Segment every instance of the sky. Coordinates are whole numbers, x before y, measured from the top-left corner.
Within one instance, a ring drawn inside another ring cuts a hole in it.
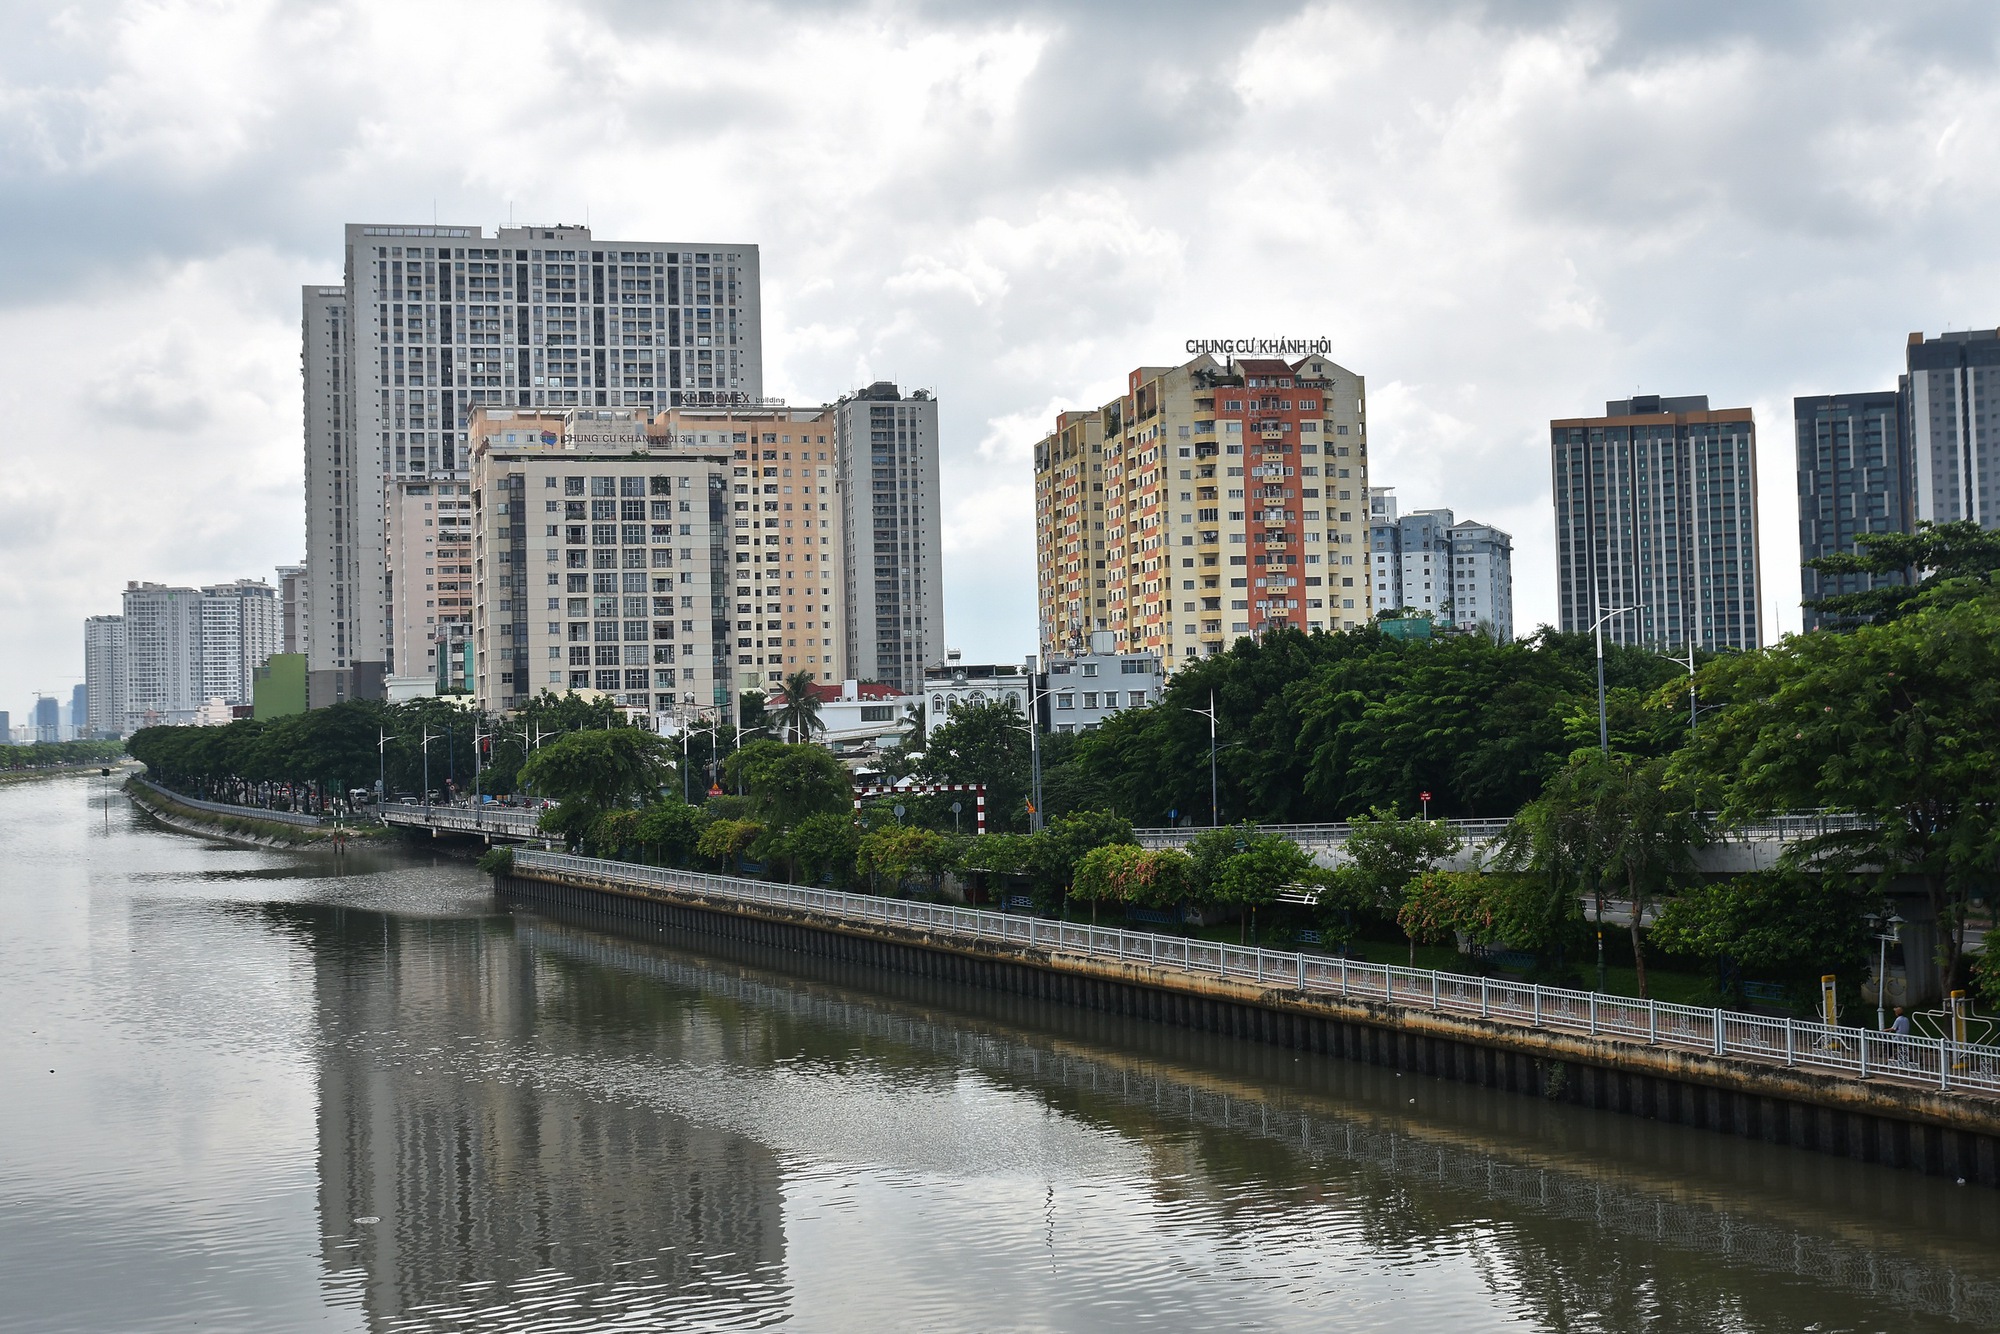
[[[1108,401],[1134,366],[1177,363],[1194,337],[1320,336],[1369,385],[1373,484],[1394,486],[1404,510],[1444,506],[1512,533],[1517,633],[1556,616],[1547,423],[1635,393],[1696,394],[1756,412],[1766,630],[1799,628],[1792,395],[1893,388],[1909,332],[2000,325],[2000,8],[1985,4],[1454,2],[1447,0],[1027,3],[603,0],[313,4],[298,0],[12,0],[0,10],[0,398],[8,421],[0,471],[0,706],[21,720],[37,690],[65,697],[82,675],[82,618],[116,610],[126,580],[197,583],[261,575],[303,556],[298,289],[340,279],[343,223],[590,223],[602,237],[747,241],[762,247],[767,393],[817,403],[880,377],[936,392],[941,410],[946,641],[970,660],[1014,660],[1035,649],[1031,447],[1059,411]]]

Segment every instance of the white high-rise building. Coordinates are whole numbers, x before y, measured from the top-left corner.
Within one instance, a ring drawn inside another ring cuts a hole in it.
[[[1385,612],[1406,609],[1430,615],[1434,623],[1470,630],[1484,628],[1503,642],[1513,637],[1511,585],[1511,536],[1499,529],[1469,520],[1456,522],[1450,509],[1427,509],[1400,516],[1393,487],[1370,487],[1370,555],[1374,607]]]
[[[891,382],[877,382],[839,400],[835,412],[840,502],[844,505],[846,670],[851,675],[918,696],[925,689],[925,667],[944,661],[937,400],[922,389],[905,395]]]
[[[85,691],[88,737],[92,739],[115,739],[125,735],[126,701],[126,640],[124,619],[120,614],[87,617],[85,624]]]
[[[668,406],[746,403],[762,399],[760,267],[757,246],[738,243],[609,241],[577,226],[507,227],[489,236],[476,227],[352,225],[345,228],[344,286],[305,287],[303,339],[309,608],[304,633],[310,706],[381,694],[389,662],[385,486],[391,479],[467,479],[469,417],[479,409],[620,408],[649,415]]]
[[[202,703],[201,643],[203,594],[195,588],[129,581],[123,595],[123,616],[126,644],[126,687],[122,713],[127,734],[145,726],[189,724]]]
[[[241,579],[231,583],[205,586],[202,592],[200,663],[201,697],[203,702],[219,699],[229,704],[250,704],[254,674],[279,647],[280,617],[275,589],[261,580]]]

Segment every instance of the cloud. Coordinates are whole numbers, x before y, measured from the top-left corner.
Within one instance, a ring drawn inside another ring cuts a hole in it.
[[[264,572],[299,555],[298,286],[338,278],[343,222],[583,219],[604,235],[757,241],[766,280],[766,383],[797,402],[826,398],[877,377],[934,389],[942,402],[947,638],[973,657],[1008,660],[1035,647],[1027,450],[1061,406],[1093,406],[1119,391],[1131,367],[1177,360],[1184,339],[1223,330],[1323,334],[1373,388],[1374,477],[1410,508],[1446,506],[1513,531],[1520,626],[1554,615],[1545,423],[1639,388],[1757,408],[1768,593],[1795,602],[1789,396],[1892,385],[1908,330],[2000,323],[2000,277],[1988,236],[2000,189],[2000,21],[1989,6],[1368,0],[1266,5],[851,0],[706,6],[621,0],[270,4],[267,0],[22,1],[0,19],[0,260],[0,399],[19,421],[59,420],[63,449],[14,433],[0,471],[0,542],[38,555],[49,574],[0,589],[0,708],[80,671],[80,617],[112,608],[125,578],[209,579]]]

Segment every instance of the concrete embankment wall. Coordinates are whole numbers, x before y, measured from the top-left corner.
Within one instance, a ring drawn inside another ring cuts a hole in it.
[[[325,830],[199,810],[166,796],[150,785],[131,781],[122,789],[133,804],[162,824],[183,832],[249,846],[293,850],[337,851],[337,845]]]
[[[2000,1187],[2000,1100],[1725,1059],[1640,1043],[1205,977],[1137,962],[1084,958],[1039,947],[937,937],[919,930],[841,919],[690,890],[605,885],[574,874],[539,871],[499,877],[501,892],[589,909],[644,925],[660,925],[1169,1024],[1517,1093]]]

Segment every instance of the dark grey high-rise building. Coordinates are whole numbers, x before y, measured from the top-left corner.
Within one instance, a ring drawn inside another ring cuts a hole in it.
[[[1817,629],[1823,617],[1809,604],[1835,594],[1862,591],[1883,583],[1900,583],[1902,575],[1821,575],[1804,564],[1822,556],[1857,551],[1855,538],[1866,533],[1907,532],[1912,528],[1914,471],[1903,428],[1905,409],[1899,392],[1884,391],[1848,394],[1805,396],[1794,399],[1804,628]]]
[[[841,502],[845,509],[845,624],[848,673],[916,695],[925,689],[925,667],[944,662],[937,400],[925,389],[903,393],[891,382],[876,382],[839,400],[835,410]]]
[[[2000,331],[1985,329],[1944,333],[1928,340],[1918,331],[1908,335],[1906,373],[1898,379],[1913,477],[1912,519],[1939,522],[1972,519],[1989,529],[2000,526]]]
[[[1607,403],[1604,417],[1551,421],[1553,485],[1558,553],[1560,629],[1586,633],[1602,615],[1629,608],[1604,620],[1604,636],[1613,643],[1668,648],[1693,643],[1708,649],[1752,649],[1761,644],[1754,424],[1750,408],[1710,410],[1706,396],[1670,397],[1647,395]]]
[[[61,741],[60,701],[52,696],[37,697],[33,711],[34,741],[53,743]]]

